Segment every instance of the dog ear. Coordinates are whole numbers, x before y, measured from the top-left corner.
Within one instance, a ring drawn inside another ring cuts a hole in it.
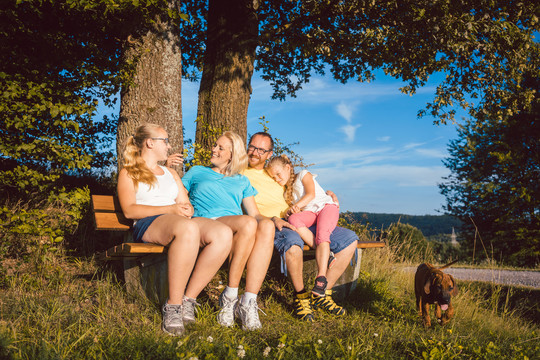
[[[430,289],[432,280],[431,275],[429,278],[428,276],[424,285],[424,293],[426,294],[430,294]]]
[[[452,275],[448,275],[451,280],[452,284],[453,290],[450,292],[451,296],[457,296],[459,292],[457,284],[455,280]]]

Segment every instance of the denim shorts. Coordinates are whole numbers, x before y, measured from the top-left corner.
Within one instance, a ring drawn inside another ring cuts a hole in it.
[[[285,253],[294,245],[298,246],[303,250],[304,242],[296,231],[284,227],[280,232],[276,227],[275,233],[274,244],[276,249],[279,253],[282,261],[281,266],[282,273],[287,274],[287,271],[285,265]],[[330,236],[330,251],[336,254],[348,247],[352,243],[358,240],[358,237],[354,231],[340,227],[336,227]],[[316,229],[315,225],[309,228],[315,235]]]
[[[133,227],[133,242],[139,243],[143,243],[142,237],[148,228],[153,222],[157,217],[161,216],[161,214],[159,215],[152,216],[137,220],[134,226]]]

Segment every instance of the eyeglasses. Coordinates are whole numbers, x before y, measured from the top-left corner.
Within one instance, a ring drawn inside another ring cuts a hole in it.
[[[150,139],[155,140],[163,140],[167,146],[169,143],[169,138],[168,138],[153,137]]]
[[[263,155],[264,154],[272,151],[273,150],[268,150],[256,147],[252,145],[249,145],[248,148],[248,152],[252,152],[257,151],[257,152],[259,155]]]

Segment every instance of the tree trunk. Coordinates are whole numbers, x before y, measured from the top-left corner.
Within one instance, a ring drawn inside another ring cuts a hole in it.
[[[259,4],[258,0],[233,0],[229,1],[215,0],[209,0],[209,6],[207,36],[207,45],[199,93],[195,142],[200,149],[208,151],[216,139],[223,131],[230,130],[239,134],[246,142],[247,132],[247,113],[251,92],[251,78],[253,74],[259,22],[257,14]]]
[[[161,125],[168,133],[172,149],[171,153],[183,152],[183,136],[181,104],[181,57],[179,31],[179,23],[164,15],[155,17],[155,22],[152,27],[128,38],[123,55],[124,64],[133,64],[134,70],[132,76],[122,88],[121,95],[121,105],[118,126],[117,141],[118,169],[122,169],[123,159],[123,148],[128,137],[133,134],[136,128],[143,123],[152,123]],[[169,0],[169,7],[178,9],[178,0]],[[181,172],[181,168],[176,169]]]

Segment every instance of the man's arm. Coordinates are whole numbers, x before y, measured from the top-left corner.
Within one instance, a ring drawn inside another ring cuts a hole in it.
[[[326,193],[327,195],[331,196],[332,199],[337,205],[339,208],[339,202],[336,194],[330,190],[327,190]]]
[[[274,222],[275,227],[280,231],[285,227],[290,229],[294,231],[296,231],[296,228],[288,222],[276,216],[274,216],[270,219]]]

